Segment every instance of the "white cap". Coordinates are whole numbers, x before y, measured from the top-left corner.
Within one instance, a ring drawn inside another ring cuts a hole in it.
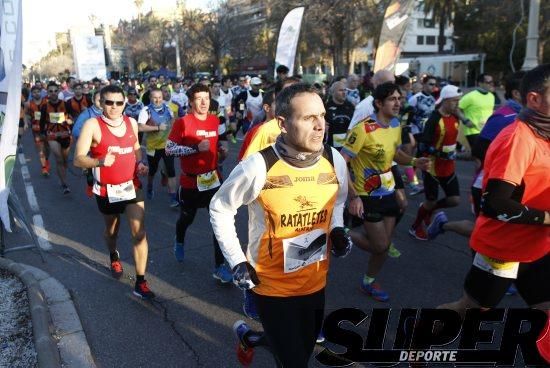
[[[447,85],[441,89],[440,95],[436,102],[436,104],[440,104],[443,100],[456,97],[462,96],[462,92],[459,87],[452,85]]]
[[[262,84],[262,80],[261,79],[257,77],[253,77],[250,81],[250,84],[253,85],[260,85]]]

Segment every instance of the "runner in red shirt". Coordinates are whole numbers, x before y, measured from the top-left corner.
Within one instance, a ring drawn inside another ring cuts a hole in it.
[[[219,120],[217,116],[208,113],[210,104],[210,90],[208,86],[201,84],[195,84],[187,92],[191,109],[191,113],[175,121],[166,144],[166,153],[173,156],[180,157],[181,172],[178,199],[180,203],[180,216],[176,224],[176,238],[174,248],[174,256],[179,263],[184,261],[184,242],[187,229],[193,222],[199,208],[208,208],[211,199],[221,185],[221,175],[218,169],[218,154],[222,161],[226,155],[226,150],[218,141],[218,130]],[[232,274],[227,265],[216,239],[212,233],[215,253],[215,268],[212,276],[224,283],[232,282]]]
[[[497,306],[511,284],[515,283],[519,293],[530,307],[550,312],[550,236],[550,159],[550,64],[545,64],[527,72],[522,81],[520,91],[524,107],[518,115],[516,121],[502,131],[489,147],[484,164],[483,197],[480,215],[477,219],[470,243],[471,247],[477,252],[470,270],[466,277],[463,296],[459,301],[441,306],[464,313],[467,308],[491,308]],[[550,364],[550,332],[542,335],[538,342],[541,354]]]
[[[115,85],[110,85],[103,88],[100,93],[103,116],[89,119],[85,122],[76,145],[74,164],[78,167],[93,170],[94,182],[94,192],[99,210],[103,214],[106,227],[105,238],[110,254],[112,276],[118,279],[122,276],[123,270],[116,244],[120,222],[120,215],[125,212],[131,229],[136,275],[134,294],[143,299],[151,299],[156,296],[148,287],[147,282],[144,277],[146,269],[148,253],[148,245],[144,225],[144,200],[140,182],[136,175],[147,175],[148,168],[141,159],[142,155],[138,138],[137,122],[132,118],[123,115],[125,97],[123,90]]]
[[[459,99],[462,93],[458,87],[451,85],[447,85],[442,90],[439,98],[436,102],[436,110],[432,112],[425,125],[420,141],[419,151],[422,156],[429,157],[432,164],[429,171],[422,171],[425,195],[426,200],[419,207],[416,218],[409,231],[412,236],[419,240],[428,240],[427,234],[424,229],[430,222],[433,211],[440,208],[456,207],[460,200],[458,179],[455,173],[455,163],[459,121],[457,116]],[[438,201],[438,190],[441,186],[446,196]]]

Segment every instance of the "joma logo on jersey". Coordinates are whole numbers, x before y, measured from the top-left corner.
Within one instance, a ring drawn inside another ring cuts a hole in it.
[[[134,149],[133,147],[127,147],[113,146],[109,146],[107,150],[108,152],[108,153],[127,154],[131,153],[135,150]]]
[[[315,181],[315,177],[313,176],[309,176],[305,177],[296,177],[294,180],[294,182],[311,182]]]
[[[201,136],[206,138],[215,137],[217,133],[217,131],[211,131],[201,130],[197,130],[196,133],[197,136]]]

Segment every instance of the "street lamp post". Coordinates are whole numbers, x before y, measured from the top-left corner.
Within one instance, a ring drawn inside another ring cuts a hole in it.
[[[526,54],[522,70],[528,70],[532,69],[538,65],[537,50],[539,26],[539,18],[540,0],[530,0],[530,5],[528,26],[528,30],[526,50]]]

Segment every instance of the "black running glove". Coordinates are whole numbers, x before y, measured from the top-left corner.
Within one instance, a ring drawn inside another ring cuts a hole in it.
[[[343,227],[336,227],[331,231],[330,235],[330,239],[332,247],[331,250],[332,254],[336,257],[340,257],[344,258],[350,253],[353,244],[351,238]]]
[[[252,289],[253,288],[260,283],[255,270],[249,262],[241,262],[233,268],[233,281],[236,286],[241,289],[244,290]]]

